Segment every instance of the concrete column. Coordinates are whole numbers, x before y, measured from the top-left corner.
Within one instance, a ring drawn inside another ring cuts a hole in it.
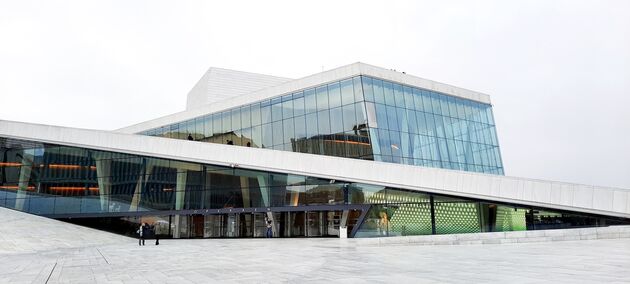
[[[260,188],[264,207],[268,207],[270,206],[269,197],[269,190],[267,187],[266,179],[264,177],[260,176],[257,177],[258,183]]]
[[[16,196],[18,199],[16,200],[15,209],[18,210],[24,210],[24,205],[27,197],[26,192],[28,189],[31,174],[34,152],[34,150],[24,150],[22,154],[22,160],[21,164],[19,177],[18,188]]]
[[[113,211],[109,209],[111,189],[111,160],[107,159],[102,159],[99,154],[101,152],[97,152],[95,158],[95,163],[96,167],[98,184],[100,205],[102,211],[106,212]]]
[[[144,187],[148,178],[152,173],[154,166],[150,159],[142,164],[144,168],[140,170],[139,175],[134,192],[130,206],[128,211],[137,211],[139,205],[141,201],[142,193]]]
[[[185,199],[185,195],[187,176],[187,170],[183,170],[179,169],[177,175],[176,181],[175,204],[175,210],[182,210],[184,206]],[[173,224],[174,224],[173,238],[180,238],[181,234],[181,224],[182,218],[179,214],[174,216],[174,220]]]
[[[249,182],[249,178],[244,176],[240,176],[240,182],[243,205],[244,208],[249,208],[250,206],[250,197]]]

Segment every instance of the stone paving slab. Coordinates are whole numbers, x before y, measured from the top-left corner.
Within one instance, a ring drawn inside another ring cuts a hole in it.
[[[362,245],[354,240],[324,239],[214,239],[192,240],[161,240],[158,247],[148,241],[146,246],[137,246],[137,240],[5,209],[0,210],[0,283],[267,283],[285,282],[294,283],[315,283],[330,282],[353,283],[486,283],[504,281],[512,283],[630,283],[630,238],[531,243],[479,244],[436,246],[418,245],[410,242],[393,245]],[[33,226],[45,230],[34,234],[29,228]]]

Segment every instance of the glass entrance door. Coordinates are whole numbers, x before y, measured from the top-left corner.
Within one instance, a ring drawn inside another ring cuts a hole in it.
[[[253,213],[253,237],[262,238],[266,236],[267,225],[266,225],[265,221],[266,213]]]
[[[316,211],[310,211],[312,212],[307,212],[306,217],[307,215],[307,225],[306,236],[309,237],[317,237],[321,236],[324,231],[323,225],[325,225],[324,216],[324,212]]]
[[[233,238],[238,237],[239,237],[239,225],[238,214],[232,213],[231,214],[227,214],[223,215],[225,216],[223,224],[224,228],[225,228],[223,237]]]

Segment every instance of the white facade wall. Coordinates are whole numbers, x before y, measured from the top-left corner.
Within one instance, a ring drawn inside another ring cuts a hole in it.
[[[187,110],[196,108],[213,103],[250,93],[255,91],[285,83],[293,79],[266,75],[220,68],[212,67],[208,70],[188,94],[187,99]]]

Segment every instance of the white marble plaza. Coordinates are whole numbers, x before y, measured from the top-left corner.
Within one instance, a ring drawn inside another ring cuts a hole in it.
[[[162,240],[160,246],[154,246],[150,240],[145,247],[139,247],[136,240],[18,212],[0,207],[0,283],[214,283],[218,282],[259,283],[289,282],[293,283],[322,282],[363,283],[366,281],[390,283],[485,283],[503,281],[514,283],[538,283],[542,282],[567,283],[630,283],[630,239],[593,240],[489,245],[448,245],[444,246],[396,245],[372,246],[352,240],[326,239],[232,239]]]

